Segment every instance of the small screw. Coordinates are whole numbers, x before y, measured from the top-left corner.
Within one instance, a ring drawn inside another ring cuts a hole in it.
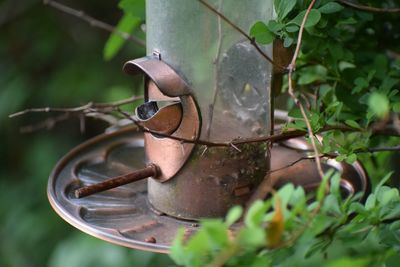
[[[153,53],[154,56],[158,58],[158,60],[161,60],[161,54],[159,50],[154,50]]]

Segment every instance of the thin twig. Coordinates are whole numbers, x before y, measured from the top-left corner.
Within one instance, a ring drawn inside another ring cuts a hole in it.
[[[29,133],[44,129],[50,130],[58,123],[66,120],[72,117],[78,117],[80,121],[80,126],[81,132],[84,132],[85,126],[85,117],[91,117],[102,120],[112,125],[118,122],[114,116],[108,115],[117,107],[122,106],[143,98],[142,96],[134,96],[129,98],[109,103],[96,103],[90,102],[84,105],[78,107],[68,108],[54,108],[50,107],[40,108],[34,108],[28,109],[9,115],[10,118],[21,116],[30,113],[41,113],[56,112],[60,112],[63,114],[53,117],[48,118],[36,124],[27,125],[20,128],[21,133]]]
[[[68,108],[54,108],[50,107],[40,108],[32,108],[17,112],[10,115],[9,114],[9,118],[13,118],[19,116],[29,113],[40,113],[57,112],[74,113],[78,113],[86,111],[90,112],[97,111],[99,110],[93,110],[96,109],[102,109],[113,108],[128,104],[138,100],[143,99],[143,96],[132,96],[132,97],[118,101],[113,102],[109,103],[99,103],[89,102],[86,104],[78,107]]]
[[[371,12],[382,13],[398,13],[400,12],[400,8],[380,8],[363,5],[346,0],[338,0],[336,1],[345,5],[359,10]]]
[[[222,45],[222,30],[221,17],[217,15],[218,33],[217,49],[216,54],[213,62],[214,64],[214,88],[213,93],[212,102],[209,106],[209,119],[206,130],[206,135],[208,139],[209,139],[211,131],[212,121],[213,121],[214,109],[218,92],[219,69],[219,65],[221,49]],[[223,4],[223,0],[219,0],[219,2],[218,11],[221,12]]]
[[[35,132],[42,129],[46,129],[49,130],[53,128],[57,123],[64,121],[70,118],[70,114],[68,113],[64,113],[60,115],[55,117],[48,118],[36,124],[27,125],[20,128],[20,132],[23,133],[30,133]]]
[[[141,46],[145,47],[145,42],[141,39],[126,32],[123,32],[117,29],[116,27],[102,21],[96,19],[86,14],[82,11],[73,9],[73,8],[52,0],[44,0],[43,3],[52,7],[67,14],[74,16],[82,20],[87,22],[90,26],[102,29],[111,33],[115,33],[124,39],[132,41]]]
[[[294,93],[293,81],[292,76],[296,68],[296,61],[300,51],[305,24],[307,20],[309,14],[311,10],[315,3],[315,0],[312,0],[307,9],[303,19],[300,27],[298,36],[297,43],[293,57],[288,67],[288,88],[289,86],[288,92],[291,97],[300,110],[303,118],[306,125],[307,129],[315,155],[319,154],[314,138],[314,134],[309,120],[306,113],[303,105],[298,99]],[[319,157],[315,157],[316,164],[318,172],[322,180],[324,174]]]
[[[228,24],[247,39],[250,41],[250,42],[260,54],[263,57],[269,62],[273,65],[283,70],[287,69],[283,66],[279,65],[272,60],[260,47],[256,42],[254,38],[253,38],[244,31],[220,12],[204,0],[197,0],[211,11],[217,15]]]
[[[357,150],[353,153],[366,153],[371,152],[369,153],[378,152],[399,152],[400,150],[400,145],[396,145],[398,146],[388,147],[375,147],[364,149]]]
[[[123,111],[118,107],[114,109],[125,117],[133,122],[141,131],[154,134],[163,137],[168,138],[179,141],[183,143],[189,143],[211,147],[231,147],[238,150],[237,146],[245,144],[263,142],[275,142],[282,141],[297,137],[304,136],[306,132],[298,130],[292,130],[285,132],[268,136],[259,137],[246,139],[240,139],[234,140],[227,142],[215,142],[198,139],[189,139],[167,134],[154,131],[143,127],[140,122],[136,120],[128,113]]]

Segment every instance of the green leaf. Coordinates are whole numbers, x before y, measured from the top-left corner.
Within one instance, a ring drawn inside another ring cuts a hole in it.
[[[400,113],[400,102],[395,102],[397,103],[394,103],[392,107],[393,111],[393,112]]]
[[[131,16],[139,18],[142,20],[146,19],[145,18],[145,0],[121,0],[118,6],[126,13],[129,13]]]
[[[348,213],[349,214],[350,214],[354,212],[358,214],[366,214],[367,212],[364,206],[358,202],[355,202],[351,203],[351,204],[349,208]]]
[[[312,83],[316,81],[325,81],[327,76],[327,70],[324,66],[320,65],[316,65],[314,66],[306,67],[301,70],[300,78],[299,76],[298,83],[300,85],[304,85]]]
[[[255,248],[263,246],[265,246],[266,240],[266,235],[264,229],[260,227],[256,227],[258,228],[242,228],[238,234],[238,240],[242,247],[246,248],[247,249]]]
[[[345,123],[351,127],[353,128],[360,129],[362,128],[360,126],[356,121],[352,120],[345,120]]]
[[[346,69],[353,68],[357,67],[353,64],[354,63],[344,61],[340,61],[339,64],[339,70],[342,71]]]
[[[319,8],[318,9],[321,13],[325,14],[329,14],[337,12],[342,10],[343,8],[344,10],[343,6],[342,6],[336,2],[330,2]]]
[[[268,44],[272,43],[274,39],[274,35],[273,34],[268,28],[264,22],[258,21],[251,27],[250,32],[250,36],[255,38],[256,41],[261,44]]]
[[[286,27],[286,31],[291,33],[296,32],[300,31],[299,30],[299,26],[295,25],[290,25]]]
[[[289,47],[293,44],[294,40],[294,39],[288,36],[284,38],[284,40],[283,44],[285,48]]]
[[[386,186],[382,186],[377,193],[377,200],[379,201],[380,205],[386,205],[395,200],[399,200],[399,193],[398,189],[394,188],[391,188]]]
[[[376,92],[375,92],[370,95],[370,96],[368,100],[368,104],[369,108],[373,114],[380,118],[385,118],[388,114],[390,110],[389,101],[386,96],[380,93]]]
[[[349,164],[353,164],[357,159],[357,155],[354,153],[351,154],[347,156],[345,161]]]
[[[229,211],[226,217],[226,224],[229,226],[236,222],[242,215],[243,211],[243,208],[240,206],[233,206]]]
[[[356,21],[353,17],[348,17],[350,18],[343,19],[338,21],[337,25],[335,26],[338,27],[342,25],[350,25],[355,24],[357,23],[357,19]]]
[[[331,179],[330,184],[330,190],[331,194],[335,196],[338,199],[342,198],[341,197],[340,188],[340,184],[341,176],[339,172],[336,172]]]
[[[395,201],[390,204],[383,207],[380,212],[380,220],[386,220],[398,218],[400,217],[400,203],[396,201]]]
[[[268,256],[266,255],[257,255],[254,259],[250,266],[248,267],[267,267],[271,266],[271,262]]]
[[[391,177],[394,172],[392,171],[388,173],[380,180],[380,181],[376,186],[374,191],[375,193],[379,191],[377,190],[381,190],[380,189]]]
[[[113,32],[107,41],[103,50],[103,56],[105,60],[109,60],[113,58],[118,52],[122,47],[125,44],[126,40],[124,39],[119,35]],[[120,20],[116,27],[119,32],[123,32],[128,33],[132,32],[135,27],[139,26],[139,25],[141,21],[140,19],[129,14],[124,14],[122,18]]]
[[[322,181],[319,186],[317,192],[317,201],[321,203],[325,196],[326,192],[326,188],[329,180],[334,173],[334,171],[333,169],[329,169],[325,174],[323,178],[322,177]]]
[[[274,20],[270,20],[267,25],[268,29],[272,32],[276,33],[283,29],[285,25],[285,24],[280,23]]]
[[[294,118],[303,118],[302,114],[299,108],[295,107],[293,108],[288,112],[288,116]]]
[[[352,91],[353,95],[355,93],[359,93],[362,89],[367,88],[369,85],[369,81],[363,77],[359,77],[354,80],[354,82],[355,86]]]
[[[365,209],[368,210],[373,210],[371,209],[375,208],[376,204],[376,198],[375,194],[370,194],[372,195],[369,195],[366,201],[365,205]]]
[[[363,267],[368,266],[369,262],[370,264],[370,259],[368,258],[353,258],[345,257],[343,258],[337,259],[324,266],[329,267]]]
[[[315,25],[320,21],[321,17],[321,13],[316,9],[312,9],[309,14],[305,24],[305,28],[314,26]],[[293,20],[288,23],[293,24],[295,24],[299,26],[301,26],[301,24],[306,12],[306,10],[304,10],[296,16]]]
[[[222,220],[218,219],[207,219],[201,222],[202,227],[202,231],[205,232],[208,237],[208,241],[211,247],[218,249],[219,248],[228,244],[229,241],[227,231],[228,233],[228,227]]]
[[[184,228],[180,228],[177,233],[173,242],[170,250],[170,256],[177,264],[182,265],[184,264],[184,260],[186,257],[182,240],[183,240],[184,236],[185,229]]]
[[[325,199],[323,203],[323,209],[328,212],[330,213],[334,213],[336,217],[341,215],[340,205],[339,207],[338,199],[333,195],[328,195]]]
[[[287,205],[294,192],[294,185],[290,183],[287,184],[283,186],[283,187],[279,189],[278,193],[281,203],[281,207],[284,209]]]
[[[289,204],[294,207],[298,209],[303,209],[305,204],[306,204],[306,195],[304,190],[303,187],[300,186],[296,188],[292,194],[290,201],[289,199]]]
[[[291,11],[292,11],[296,4],[296,0],[274,0],[274,4],[275,10],[278,16],[278,19],[282,21],[290,12]]]
[[[246,215],[245,218],[245,224],[249,227],[258,227],[261,223],[265,213],[271,206],[271,202],[269,201],[264,202],[259,200],[254,202],[248,210]]]

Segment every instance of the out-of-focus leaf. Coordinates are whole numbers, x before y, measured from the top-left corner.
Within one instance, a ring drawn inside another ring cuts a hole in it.
[[[270,201],[265,202],[261,201],[255,201],[248,210],[245,217],[245,224],[249,227],[258,227],[261,223],[265,213],[269,209],[271,205]]]
[[[337,259],[333,261],[326,265],[326,267],[364,267],[369,265],[370,259],[368,258],[346,258],[348,257],[344,258]]]
[[[343,8],[343,6],[342,6],[336,2],[328,2],[328,3],[317,9],[322,13],[325,14],[327,14],[335,13],[342,10]]]
[[[112,33],[108,40],[107,41],[103,50],[103,56],[105,60],[109,60],[113,58],[123,46],[125,44],[126,40],[116,33]],[[116,28],[119,32],[130,33],[135,29],[135,27],[139,26],[141,19],[137,17],[135,17],[129,14],[124,14],[122,18],[120,20]]]
[[[264,246],[266,241],[265,234],[264,230],[262,228],[258,227],[259,228],[245,228],[241,229],[237,236],[238,240],[238,241],[243,248],[249,249],[253,249],[256,247]]]
[[[315,25],[320,21],[321,17],[321,13],[316,9],[312,9],[309,14],[306,21],[305,26],[305,28],[314,26]],[[295,17],[290,23],[297,24],[295,25],[301,26],[302,21],[306,13],[306,10],[304,10]]]
[[[390,110],[389,101],[386,96],[380,93],[376,92],[375,92],[370,95],[370,96],[368,100],[368,105],[370,109],[373,113],[374,114],[380,118],[383,118],[387,116]]]
[[[291,11],[292,11],[296,4],[296,0],[283,0],[285,1],[279,0],[274,0],[274,4],[275,10],[278,16],[279,20],[283,20],[289,13]]]
[[[129,13],[131,16],[142,19],[143,21],[145,18],[145,0],[121,0],[119,4],[119,7],[124,10],[125,13]]]
[[[232,225],[234,223],[242,216],[243,212],[243,208],[240,206],[233,206],[229,211],[226,217],[226,224],[228,225]]]
[[[274,36],[273,33],[271,33],[266,24],[260,21],[258,21],[251,27],[250,32],[250,36],[255,38],[256,41],[261,44],[270,44],[274,40]]]

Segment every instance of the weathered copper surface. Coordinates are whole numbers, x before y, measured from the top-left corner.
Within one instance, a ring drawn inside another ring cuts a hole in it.
[[[269,160],[266,146],[258,144],[246,144],[237,148],[231,147],[219,147],[207,148],[191,143],[169,138],[161,137],[153,132],[167,132],[178,138],[195,141],[200,135],[201,124],[200,123],[201,115],[191,91],[183,79],[167,64],[158,57],[147,57],[140,59],[132,60],[125,64],[124,69],[128,74],[135,74],[142,73],[145,77],[145,103],[137,109],[137,117],[141,119],[144,126],[152,132],[144,134],[146,155],[149,161],[157,165],[161,174],[148,180],[148,198],[153,207],[160,212],[182,219],[194,220],[204,217],[222,217],[233,204],[245,204],[253,191],[261,181],[269,168]],[[172,102],[182,107],[181,113],[177,110],[168,109],[164,113],[158,109],[157,103]],[[218,134],[224,137],[225,131]],[[179,125],[175,122],[181,121]],[[174,102],[178,99],[179,103]],[[226,121],[220,123],[226,124]]]
[[[124,72],[132,75],[143,74],[145,78],[145,105],[150,101],[174,101],[179,100],[182,111],[168,109],[166,116],[176,116],[167,120],[179,123],[179,126],[162,126],[161,123],[167,123],[164,117],[159,119],[156,112],[153,117],[146,119],[147,123],[145,126],[150,130],[156,132],[161,129],[168,132],[172,135],[179,138],[192,140],[196,140],[200,133],[201,124],[199,111],[196,103],[190,92],[189,88],[185,81],[167,64],[158,57],[153,56],[136,59],[128,62],[124,65]],[[145,133],[145,141],[146,155],[150,162],[156,164],[160,169],[160,173],[157,178],[158,181],[164,182],[174,177],[187,161],[191,154],[195,146],[193,143],[185,143],[172,139],[159,137],[151,133]]]
[[[76,198],[81,198],[115,188],[124,185],[144,179],[150,177],[157,177],[158,170],[157,166],[153,164],[149,164],[149,165],[142,169],[136,170],[132,172],[115,177],[107,179],[101,182],[93,184],[76,189],[74,194]]]
[[[144,114],[143,107],[148,104],[157,103],[152,101],[153,102],[148,102],[140,106],[136,109],[136,113],[139,120],[144,128],[163,134],[171,134],[177,130],[181,122],[182,118],[182,107],[180,103],[173,103],[158,109],[154,111],[154,114]]]
[[[187,238],[196,232],[198,226],[196,222],[176,219],[172,217],[160,214],[153,210],[148,201],[148,194],[145,180],[139,181],[80,199],[75,197],[74,190],[82,186],[103,181],[108,178],[128,173],[146,166],[143,144],[144,146],[143,135],[131,127],[108,134],[105,134],[88,141],[69,152],[57,165],[50,176],[48,186],[48,195],[51,205],[61,217],[74,226],[83,231],[94,236],[113,243],[132,248],[165,253],[167,252],[178,229],[183,226]],[[311,191],[320,182],[312,159],[305,159],[283,170],[272,172],[271,176],[278,180],[280,185],[289,182],[303,185]],[[352,165],[330,161],[324,164],[325,168],[331,166],[342,171],[342,185],[345,191],[367,193],[369,189],[369,182],[360,164],[356,163]],[[275,145],[271,151],[272,155],[271,169],[276,170],[284,167],[307,155],[306,151],[297,150],[281,145]],[[234,190],[233,195],[247,194],[248,190],[244,187]],[[210,182],[210,191],[218,187]],[[304,140],[298,139],[298,143],[304,143]]]

